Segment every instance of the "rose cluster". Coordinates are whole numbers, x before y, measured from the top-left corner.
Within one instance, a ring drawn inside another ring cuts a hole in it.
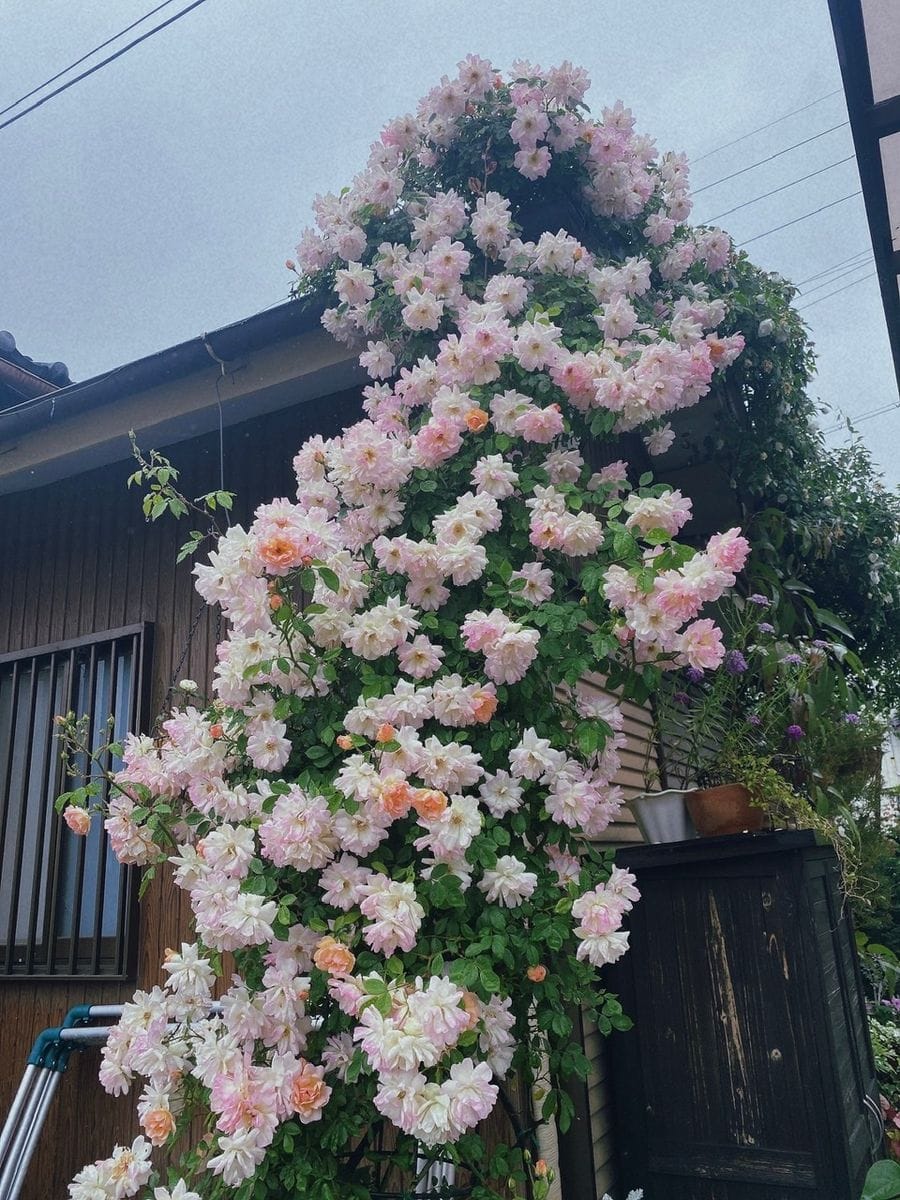
[[[216,657],[210,704],[174,711],[157,737],[128,736],[105,825],[120,860],[141,865],[168,860],[191,902],[196,940],[167,955],[164,985],[135,996],[105,1051],[101,1080],[114,1094],[144,1080],[138,1111],[148,1141],[84,1171],[70,1189],[73,1200],[131,1196],[149,1179],[148,1145],[168,1144],[195,1110],[207,1113],[214,1131],[172,1197],[215,1176],[236,1187],[316,1124],[302,1152],[323,1179],[363,1155],[367,1128],[383,1117],[423,1147],[451,1147],[490,1113],[513,1066],[532,1079],[548,1064],[554,1103],[566,1071],[587,1069],[571,1041],[567,1006],[587,1003],[601,1024],[620,1019],[595,975],[628,948],[621,921],[639,893],[597,844],[623,803],[615,781],[625,740],[622,709],[580,682],[616,671],[718,666],[724,652],[719,631],[701,610],[732,586],[749,547],[735,528],[696,551],[675,541],[692,508],[679,491],[635,479],[627,464],[589,465],[596,441],[641,428],[650,454],[663,453],[675,438],[667,415],[699,402],[743,348],[740,334],[725,334],[731,242],[721,231],[689,229],[688,166],[675,154],[658,158],[620,103],[591,119],[582,102],[589,80],[570,64],[548,71],[518,63],[507,83],[483,60],[471,55],[409,115],[391,123],[348,190],[315,200],[316,225],[297,246],[298,290],[334,296],[323,325],[358,350],[367,375],[362,419],[335,438],[310,437],[295,456],[296,496],[260,505],[248,526],[232,525],[195,573],[198,592],[228,620]],[[521,237],[528,198],[558,178],[589,215],[587,231]],[[237,966],[218,998],[214,986],[226,951]]]

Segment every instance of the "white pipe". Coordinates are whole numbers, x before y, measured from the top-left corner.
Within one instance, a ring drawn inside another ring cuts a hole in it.
[[[83,1045],[104,1045],[111,1031],[116,1026],[82,1026],[62,1029],[59,1035],[61,1041]]]
[[[455,1164],[439,1159],[429,1161],[427,1157],[419,1155],[416,1161],[416,1174],[418,1175],[424,1170],[425,1174],[418,1180],[415,1195],[429,1195],[439,1189],[443,1185],[453,1185],[455,1181]]]

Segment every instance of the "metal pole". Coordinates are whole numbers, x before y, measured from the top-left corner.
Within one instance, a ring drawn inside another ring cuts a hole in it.
[[[25,1066],[24,1074],[9,1111],[3,1128],[0,1132],[0,1166],[3,1165],[8,1147],[12,1140],[14,1130],[18,1123],[21,1112],[25,1105],[27,1097],[34,1081],[36,1066],[30,1063]]]
[[[92,1019],[121,1017],[124,1005],[93,1005],[89,1007],[88,1015]]]
[[[22,1148],[19,1160],[15,1169],[7,1195],[3,1200],[17,1200],[50,1107],[61,1077],[61,1071],[51,1070],[32,1124]]]
[[[56,1072],[47,1068],[37,1068],[39,1073],[25,1105],[19,1125],[12,1137],[5,1161],[0,1172],[0,1200],[13,1200],[14,1193],[12,1188],[18,1174],[18,1165],[25,1145],[29,1137],[43,1098],[51,1078]]]

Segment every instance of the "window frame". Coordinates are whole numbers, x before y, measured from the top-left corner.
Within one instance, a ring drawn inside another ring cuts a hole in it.
[[[103,831],[98,856],[92,936],[71,935],[81,924],[85,879],[86,839],[77,839],[76,885],[73,889],[73,920],[68,930],[63,929],[58,915],[62,894],[63,837],[69,835],[60,817],[52,817],[49,829],[50,842],[44,859],[45,827],[38,827],[25,941],[14,934],[25,877],[20,865],[11,888],[12,901],[0,927],[0,983],[128,982],[136,977],[138,953],[138,902],[139,868],[125,866],[117,900],[115,935],[104,935],[101,926],[108,907],[100,901],[104,887],[107,839]],[[141,622],[78,637],[0,654],[0,671],[11,666],[12,688],[9,717],[0,733],[9,746],[5,777],[0,779],[0,847],[10,828],[10,793],[13,779],[14,741],[21,712],[26,711],[25,766],[33,752],[38,691],[37,676],[43,661],[51,665],[47,718],[51,724],[56,714],[55,671],[63,659],[64,711],[77,710],[78,661],[85,652],[89,653],[88,686],[89,739],[94,737],[93,713],[100,653],[108,655],[110,667],[119,659],[116,643],[130,640],[131,678],[127,728],[113,731],[117,741],[128,731],[144,732],[149,724],[152,679],[153,625]],[[43,752],[41,798],[67,790],[62,761],[51,729]],[[16,834],[16,860],[21,864],[28,818],[20,812]],[[115,707],[115,678],[109,680],[111,707]],[[43,902],[45,910],[43,929],[38,928],[37,915]],[[30,807],[27,789],[22,797],[25,812]]]

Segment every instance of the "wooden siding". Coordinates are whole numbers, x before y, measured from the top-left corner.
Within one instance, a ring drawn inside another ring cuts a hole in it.
[[[124,486],[133,464],[127,461],[32,491],[0,497],[0,653],[38,646],[143,621],[154,623],[151,714],[164,709],[171,684],[186,675],[204,681],[211,669],[216,639],[216,616],[193,590],[190,562],[175,566],[176,551],[191,525],[166,519],[146,526],[142,516],[139,495]],[[97,1052],[74,1057],[57,1092],[21,1200],[62,1200],[71,1174],[87,1161],[108,1154],[114,1143],[134,1136],[133,1098],[108,1098],[96,1082]],[[243,521],[258,503],[277,495],[293,495],[291,454],[312,431],[330,435],[356,416],[359,400],[355,390],[226,429],[224,441],[224,485],[238,494],[234,519]],[[58,1025],[68,1008],[81,1003],[117,1003],[133,994],[133,984],[58,983],[48,980],[0,981],[0,1112],[5,1115],[35,1036],[46,1027]],[[162,879],[153,884],[141,908],[139,979],[141,986],[156,984],[165,947],[178,945],[190,923],[185,895]],[[219,440],[216,434],[174,446],[169,455],[182,472],[180,487],[192,497],[219,485]]]
[[[645,790],[644,779],[649,764],[651,770],[656,764],[656,754],[652,742],[652,721],[649,708],[620,698],[606,689],[602,677],[591,675],[582,680],[581,687],[586,692],[609,697],[619,703],[624,716],[623,731],[628,739],[620,754],[621,766],[613,782],[622,788],[626,802],[615,822],[605,831],[602,840],[605,845],[639,844],[643,839],[626,801]],[[591,1065],[587,1083],[587,1104],[590,1121],[590,1134],[595,1176],[595,1194],[598,1199],[612,1190],[614,1182],[613,1159],[613,1096],[607,1068],[606,1041],[592,1023],[584,1017],[585,1051]],[[563,1200],[583,1200],[566,1196]]]

